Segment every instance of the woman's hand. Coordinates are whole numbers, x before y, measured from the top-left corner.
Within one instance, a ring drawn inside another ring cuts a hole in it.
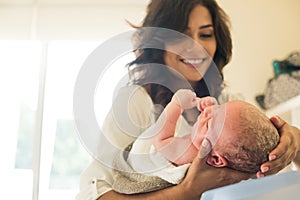
[[[202,193],[208,190],[219,187],[239,182],[242,180],[246,180],[252,177],[255,177],[255,174],[244,173],[234,170],[227,168],[218,168],[210,166],[206,162],[208,155],[211,149],[209,142],[205,142],[205,139],[197,157],[193,161],[184,179],[180,184],[174,187],[181,187],[181,190],[187,195],[187,199],[198,199],[201,197]]]
[[[261,177],[267,175],[274,174],[278,172],[288,165],[290,162],[295,161],[296,166],[300,166],[300,158],[299,160],[300,154],[300,130],[297,128],[288,124],[277,116],[275,116],[270,119],[274,125],[277,129],[280,135],[280,141],[278,145],[269,155],[269,161],[266,162],[261,165],[261,169],[262,170],[257,173],[257,177]]]

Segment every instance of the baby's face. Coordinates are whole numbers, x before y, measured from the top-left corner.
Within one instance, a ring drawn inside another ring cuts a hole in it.
[[[237,134],[240,127],[240,113],[242,109],[246,104],[241,101],[233,101],[220,105],[216,105],[205,108],[205,109],[199,116],[196,123],[193,128],[192,135],[193,144],[198,148],[199,148],[204,138],[208,139],[212,147],[218,146],[219,147],[226,146],[226,144],[230,143],[235,139]]]
[[[212,146],[214,146],[218,140],[221,134],[224,125],[226,113],[226,108],[225,104],[222,105],[215,105],[205,108],[203,112],[202,111],[197,120],[197,121],[193,127],[192,134],[192,140],[194,145],[198,148],[199,148],[204,138],[208,139],[208,140]]]

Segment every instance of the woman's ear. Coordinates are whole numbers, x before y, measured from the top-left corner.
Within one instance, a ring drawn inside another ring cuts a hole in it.
[[[208,157],[207,162],[209,164],[215,167],[224,167],[228,165],[228,162],[226,158],[221,155],[217,152],[212,151]]]

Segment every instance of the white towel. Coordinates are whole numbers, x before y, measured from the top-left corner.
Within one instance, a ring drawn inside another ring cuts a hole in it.
[[[183,179],[190,164],[186,164],[179,166],[174,165],[161,155],[161,153],[156,151],[156,150],[152,144],[152,135],[153,133],[150,127],[147,132],[146,130],[134,143],[128,157],[128,162],[132,169],[139,173],[144,174],[148,176],[156,176],[161,178],[172,184],[179,184]]]

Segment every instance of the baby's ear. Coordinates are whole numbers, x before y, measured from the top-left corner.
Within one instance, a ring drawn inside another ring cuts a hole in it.
[[[229,164],[228,163],[227,159],[218,153],[219,152],[212,151],[208,157],[207,162],[209,164],[215,167],[225,167]]]

